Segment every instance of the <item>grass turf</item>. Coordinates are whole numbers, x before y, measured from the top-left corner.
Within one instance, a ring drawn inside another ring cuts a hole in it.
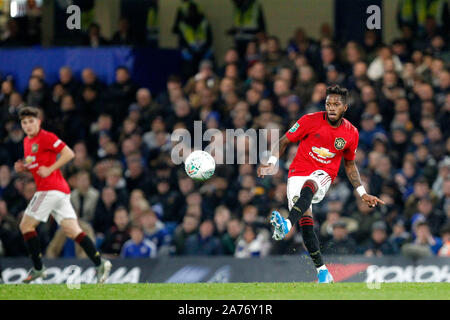
[[[103,285],[87,284],[82,284],[80,289],[68,289],[65,284],[57,285],[42,285],[38,284],[24,285],[0,285],[0,300],[66,300],[120,300],[124,299],[139,300],[249,300],[313,300],[317,299],[324,300],[347,299],[356,300],[375,300],[379,299],[386,300],[397,299],[404,300],[450,300],[450,283],[380,283],[380,289],[369,289],[366,283],[336,283],[329,285],[321,285],[314,283],[205,283],[183,284],[159,284],[107,284]]]

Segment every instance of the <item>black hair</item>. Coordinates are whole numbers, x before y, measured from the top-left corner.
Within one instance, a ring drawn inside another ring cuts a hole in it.
[[[173,74],[168,77],[167,82],[174,82],[182,84],[182,78],[178,75]]]
[[[348,94],[348,90],[345,88],[338,86],[340,85],[334,84],[326,88],[326,95],[334,94],[342,96],[341,97],[341,99],[344,105],[346,104],[346,102]]]

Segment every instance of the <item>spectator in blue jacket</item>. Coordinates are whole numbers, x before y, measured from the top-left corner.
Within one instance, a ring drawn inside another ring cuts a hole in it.
[[[404,255],[415,259],[429,257],[437,254],[442,246],[442,240],[438,237],[434,237],[431,233],[428,223],[426,222],[424,218],[418,218],[411,228],[414,230],[415,236],[414,240],[410,243],[405,244],[402,248],[402,252]]]
[[[359,146],[364,149],[368,150],[372,149],[374,139],[378,133],[386,134],[386,131],[382,127],[382,126],[376,123],[374,115],[369,113],[364,113],[361,118],[361,129],[359,133]]]
[[[164,249],[168,254],[168,247],[171,241],[171,235],[164,223],[159,220],[155,211],[151,208],[146,209],[140,218],[140,222],[142,225],[145,239],[152,241],[157,247],[159,253],[161,253],[161,249]]]
[[[144,238],[144,234],[142,226],[138,224],[133,224],[130,230],[131,239],[129,240],[123,245],[121,253],[121,257],[126,258],[152,258],[156,257],[157,253],[157,248],[155,244],[151,241]]]

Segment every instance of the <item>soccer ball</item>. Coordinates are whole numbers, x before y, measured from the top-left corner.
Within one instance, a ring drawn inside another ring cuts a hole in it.
[[[212,156],[208,153],[200,150],[196,150],[191,153],[185,160],[185,171],[189,177],[196,181],[204,181],[212,177],[215,171],[215,162]]]

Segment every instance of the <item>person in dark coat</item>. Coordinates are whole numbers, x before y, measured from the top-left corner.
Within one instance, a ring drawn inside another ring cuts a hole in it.
[[[352,237],[348,233],[346,223],[342,221],[337,221],[333,226],[333,237],[324,244],[324,248],[322,249],[322,253],[326,255],[336,254],[339,255],[356,254],[356,243]]]
[[[364,245],[360,249],[360,253],[361,253],[368,257],[375,257],[373,256],[380,257],[386,255],[393,255],[399,252],[398,251],[397,248],[388,240],[386,231],[387,227],[384,221],[378,221],[373,224],[372,228],[372,232],[370,240]]]
[[[124,243],[130,239],[129,226],[129,218],[128,213],[125,207],[119,206],[114,213],[114,225],[108,230],[102,243],[101,248],[102,253],[109,254],[115,256],[119,256]]]
[[[222,246],[218,238],[214,237],[214,225],[212,220],[206,220],[199,226],[199,232],[190,236],[186,240],[184,255],[221,255],[223,252]]]

